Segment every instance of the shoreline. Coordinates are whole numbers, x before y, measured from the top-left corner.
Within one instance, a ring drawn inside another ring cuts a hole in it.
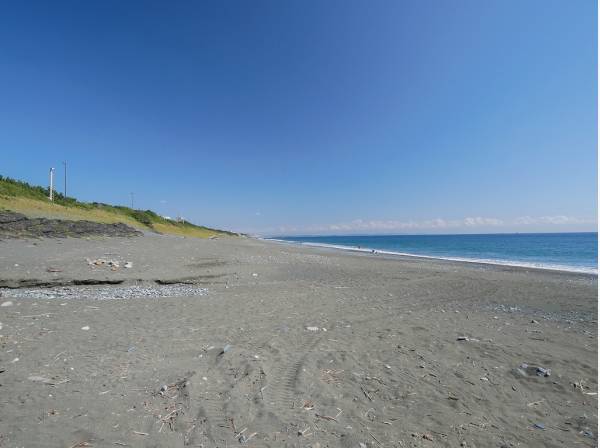
[[[381,254],[391,256],[392,258],[403,257],[407,257],[430,260],[434,260],[473,264],[478,265],[504,267],[524,269],[533,269],[542,271],[559,272],[574,274],[582,274],[598,278],[598,269],[586,268],[578,268],[570,266],[558,265],[537,265],[533,263],[483,259],[476,259],[457,257],[450,257],[426,255],[392,251],[369,248],[360,248],[356,246],[348,246],[324,243],[305,242],[299,241],[285,240],[274,238],[256,238],[262,241],[270,241],[278,243],[289,244],[295,246],[321,248],[366,254]]]

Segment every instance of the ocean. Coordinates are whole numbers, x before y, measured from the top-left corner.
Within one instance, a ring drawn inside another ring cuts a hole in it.
[[[366,236],[293,236],[272,238],[283,241],[353,250],[370,251],[374,250],[381,253],[418,256],[461,261],[540,268],[598,274],[598,233],[587,233],[491,234],[447,235],[388,235]]]

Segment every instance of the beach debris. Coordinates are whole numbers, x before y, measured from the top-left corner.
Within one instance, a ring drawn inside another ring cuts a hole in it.
[[[519,367],[513,370],[513,374],[518,377],[526,377],[530,376],[545,377],[549,377],[551,374],[551,369],[537,366],[532,366],[526,363],[522,363]]]
[[[28,377],[28,381],[29,380],[33,382],[37,382],[53,386],[61,385],[70,381],[69,379],[66,379],[58,381],[53,380],[42,376],[33,375]]]
[[[17,357],[15,358],[10,362],[14,364],[15,363],[19,361],[19,358]]]
[[[230,344],[226,344],[217,356],[221,356],[227,352],[231,350],[232,346]]]
[[[11,301],[7,301],[3,302],[0,306],[1,307],[5,307],[12,306],[13,304],[13,302]]]
[[[537,367],[536,372],[537,375],[540,376],[547,377],[551,375],[551,369],[541,367]]]
[[[252,277],[258,277],[258,274],[256,273],[252,273]]]
[[[257,435],[256,431],[248,436],[246,436],[242,434],[238,439],[239,443],[244,444],[248,443],[251,439]]]
[[[45,377],[39,376],[37,376],[33,375],[35,376],[30,376],[29,375],[28,380],[35,382],[38,382],[46,384],[53,384],[53,382],[52,380]]]
[[[86,331],[90,330],[90,327],[89,326],[85,326],[81,328],[81,330]]]
[[[469,337],[465,336],[459,336],[458,338],[457,336],[457,341],[469,341]]]
[[[62,272],[62,269],[53,267],[50,267],[45,270],[50,273],[55,273]]]
[[[586,430],[585,431],[581,431],[580,434],[582,434],[587,437],[593,438],[594,437],[594,433],[592,431]]]
[[[320,329],[319,327],[313,326],[308,326],[304,328],[308,331],[314,332],[318,332]]]
[[[533,426],[533,428],[537,429],[544,430],[546,429],[544,424],[542,423],[535,423],[531,426]]]
[[[310,429],[310,427],[307,427],[303,430],[298,430],[297,433],[298,436],[305,436],[307,437],[313,434],[311,433],[306,434]]]
[[[129,261],[124,264],[124,268],[127,268],[128,269],[133,267],[133,263]]]

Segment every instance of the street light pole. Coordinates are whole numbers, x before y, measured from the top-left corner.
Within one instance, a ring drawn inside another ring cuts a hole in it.
[[[134,193],[132,192],[130,193],[131,197],[131,207],[133,210],[134,206]]]
[[[50,168],[49,177],[50,181],[49,194],[49,200],[52,201],[53,201],[53,181],[55,168]]]

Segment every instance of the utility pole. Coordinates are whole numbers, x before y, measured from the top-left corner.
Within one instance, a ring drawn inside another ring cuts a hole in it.
[[[131,207],[133,210],[134,206],[134,193],[132,192],[130,193],[131,197]]]
[[[64,169],[64,196],[66,199],[67,195],[67,162],[65,161],[63,161]]]
[[[55,168],[50,168],[49,177],[50,181],[49,194],[49,200],[52,201],[53,201],[53,181]]]

